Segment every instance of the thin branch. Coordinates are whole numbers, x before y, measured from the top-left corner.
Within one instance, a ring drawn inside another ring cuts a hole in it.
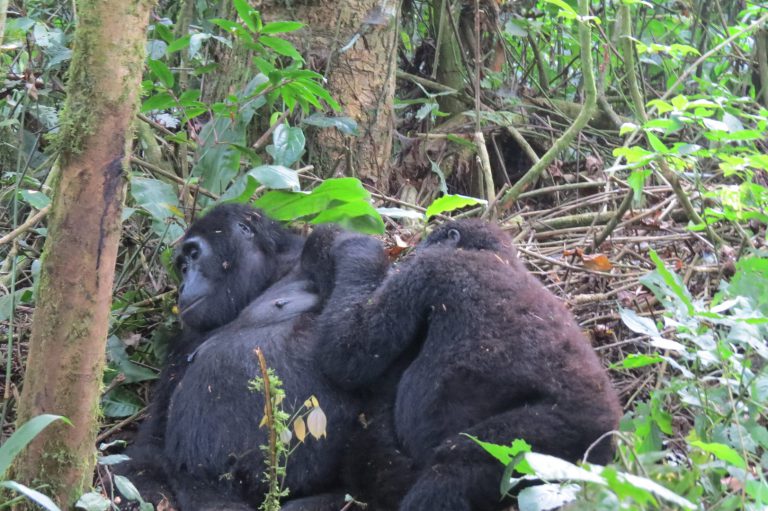
[[[50,211],[51,205],[49,204],[40,210],[15,229],[0,239],[0,246],[13,240],[21,234],[30,229]]]

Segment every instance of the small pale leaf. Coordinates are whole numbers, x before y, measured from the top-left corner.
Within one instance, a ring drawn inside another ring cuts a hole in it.
[[[318,440],[322,437],[326,437],[327,435],[326,431],[327,421],[326,415],[320,407],[315,407],[309,414],[307,420],[307,424],[311,435]]]

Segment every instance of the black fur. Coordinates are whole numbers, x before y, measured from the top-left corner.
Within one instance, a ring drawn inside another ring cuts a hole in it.
[[[317,397],[327,417],[327,439],[316,440],[310,437],[289,456],[286,481],[291,498],[321,494],[336,487],[342,453],[354,424],[357,408],[353,401],[334,387],[314,368],[311,356],[314,339],[312,325],[329,290],[320,288],[333,282],[310,279],[300,264],[302,257],[310,265],[316,252],[319,262],[329,251],[320,249],[334,237],[334,229],[321,228],[305,242],[247,205],[222,205],[194,223],[179,245],[175,262],[182,275],[179,302],[184,330],[178,343],[174,345],[159,379],[149,418],[143,423],[135,444],[127,451],[133,461],[120,471],[127,474],[147,500],[155,503],[168,496],[183,511],[256,509],[266,493],[264,456],[259,447],[268,444],[267,428],[258,427],[264,412],[263,396],[248,389],[248,381],[261,374],[254,349],[260,347],[268,363],[284,383],[286,411],[296,410],[311,394]],[[340,509],[343,496],[334,494],[295,500],[284,509]]]
[[[595,353],[562,303],[529,274],[518,260],[508,237],[495,227],[476,221],[459,221],[441,226],[405,261],[387,274],[387,262],[380,245],[369,237],[343,237],[331,248],[336,277],[335,287],[319,323],[322,342],[317,345],[316,362],[328,377],[345,389],[372,392],[368,426],[352,448],[351,485],[375,509],[475,511],[501,509],[499,486],[504,467],[461,432],[492,442],[506,444],[515,438],[524,438],[538,451],[576,461],[604,433],[616,428],[620,410],[615,392]],[[604,463],[612,458],[610,439],[593,447],[589,461]]]

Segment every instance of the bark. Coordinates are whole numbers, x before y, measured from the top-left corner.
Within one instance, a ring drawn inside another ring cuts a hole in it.
[[[79,0],[77,6],[79,18],[59,141],[61,171],[56,183],[46,242],[43,252],[37,304],[33,319],[26,373],[18,410],[19,424],[41,413],[61,414],[69,418],[74,426],[54,425],[46,429],[16,461],[13,477],[33,487],[45,482],[45,491],[63,508],[69,507],[90,483],[95,459],[94,447],[98,423],[99,399],[120,225],[126,157],[129,153],[130,127],[136,108],[144,59],[145,36],[151,4],[150,0]]]
[[[391,155],[394,120],[392,108],[394,98],[399,10],[399,2],[375,0],[345,0],[338,2],[327,0],[288,3],[283,0],[268,0],[259,4],[265,21],[296,20],[306,24],[303,30],[288,36],[306,58],[309,67],[325,75],[327,80],[326,87],[344,110],[336,115],[350,117],[358,124],[359,137],[346,136],[334,129],[308,130],[307,135],[310,161],[323,177],[353,176],[386,190],[390,177],[389,159]],[[228,62],[226,66],[237,68],[248,67],[249,54],[236,55],[235,47],[233,62]],[[347,46],[354,39],[354,44]]]

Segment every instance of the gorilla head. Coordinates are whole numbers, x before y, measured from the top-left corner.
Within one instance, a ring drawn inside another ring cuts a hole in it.
[[[175,265],[181,276],[182,283],[179,289],[179,306],[185,326],[199,332],[207,331],[225,324],[234,319],[243,307],[291,269],[295,264],[302,242],[296,235],[282,228],[259,211],[244,205],[226,204],[217,207],[204,217],[194,223],[177,248],[175,258]]]

